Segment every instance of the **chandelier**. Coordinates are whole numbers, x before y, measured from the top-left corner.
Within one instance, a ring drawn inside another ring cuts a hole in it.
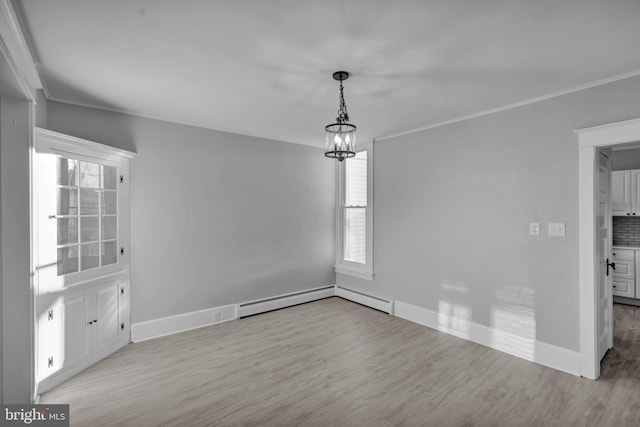
[[[325,126],[325,157],[334,158],[341,162],[347,158],[354,157],[356,153],[356,126],[352,124],[348,123],[349,119],[346,104],[344,99],[342,82],[349,78],[349,73],[345,71],[338,71],[333,74],[333,78],[340,82],[339,106],[338,113],[335,123]]]

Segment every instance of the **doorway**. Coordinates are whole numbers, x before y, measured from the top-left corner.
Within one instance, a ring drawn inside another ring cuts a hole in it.
[[[640,119],[630,120],[577,130],[579,142],[579,263],[580,325],[580,376],[596,380],[600,375],[600,359],[602,335],[599,331],[603,331],[605,327],[612,328],[611,323],[607,326],[600,323],[612,313],[603,312],[599,283],[599,276],[603,266],[601,258],[603,249],[599,249],[599,239],[598,210],[600,165],[599,161],[600,149],[640,141]]]

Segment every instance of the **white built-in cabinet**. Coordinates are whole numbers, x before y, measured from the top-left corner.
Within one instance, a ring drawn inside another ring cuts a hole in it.
[[[116,351],[130,342],[129,215],[129,163],[134,153],[43,129],[36,129],[35,140],[33,205],[34,209],[34,261],[36,373],[35,377],[38,394],[43,393],[101,359]]]
[[[640,170],[630,170],[612,171],[612,215],[617,216],[640,216]]]
[[[43,296],[39,298],[39,305],[43,308],[38,334],[39,339],[38,348],[42,350],[38,358],[38,372],[46,376],[48,372],[55,372],[50,378],[55,379],[60,374],[83,369],[85,365],[94,363],[129,341],[128,336],[129,310],[128,287],[123,277],[114,279],[110,278],[97,284],[92,284],[78,290],[74,289],[51,296]],[[41,384],[40,392],[46,391],[41,388],[48,382]]]
[[[640,296],[640,292],[636,293],[637,281],[636,266],[639,265],[636,259],[640,257],[640,252],[633,249],[614,247],[612,250],[612,259],[615,264],[615,269],[612,274],[612,279],[613,295],[616,296],[630,298],[636,298],[636,294]]]

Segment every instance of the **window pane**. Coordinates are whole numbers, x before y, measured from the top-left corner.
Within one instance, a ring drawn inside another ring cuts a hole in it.
[[[81,243],[90,242],[99,240],[99,221],[98,217],[81,217]]]
[[[78,215],[78,189],[61,188],[57,188],[57,215]]]
[[[88,245],[81,245],[81,270],[85,270],[98,267],[99,265],[99,252],[100,244],[92,244]]]
[[[79,242],[78,241],[78,221],[77,216],[73,218],[57,218],[57,245],[65,245]]]
[[[78,246],[71,246],[73,247],[59,248],[57,251],[57,274],[58,276],[76,272],[78,271]]]
[[[102,165],[103,177],[103,188],[108,189],[116,189],[117,179],[117,168],[115,167]]]
[[[80,186],[85,187],[98,188],[100,187],[99,164],[91,163],[80,161]]]
[[[102,216],[102,235],[101,240],[109,240],[117,238],[117,217],[113,216]]]
[[[367,206],[367,154],[365,150],[361,152],[357,153],[355,157],[346,160],[345,183],[345,206]]]
[[[116,240],[115,241],[102,243],[102,264],[103,266],[117,263],[117,244]]]
[[[99,192],[95,190],[89,189],[80,189],[80,199],[81,215],[97,215],[99,206]]]
[[[57,157],[56,160],[56,183],[59,185],[73,186],[77,186],[78,182],[78,161],[76,160]]]
[[[366,264],[366,208],[345,208],[345,229],[344,252],[344,259],[347,261]]]
[[[113,191],[104,191],[103,193],[102,210],[102,214],[117,214],[117,192]]]

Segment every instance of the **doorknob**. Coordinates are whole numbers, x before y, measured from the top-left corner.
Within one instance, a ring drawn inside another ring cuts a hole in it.
[[[614,271],[615,269],[615,262],[610,263],[608,257],[606,260],[607,269],[606,270],[606,276],[609,276],[609,267],[611,267]]]

